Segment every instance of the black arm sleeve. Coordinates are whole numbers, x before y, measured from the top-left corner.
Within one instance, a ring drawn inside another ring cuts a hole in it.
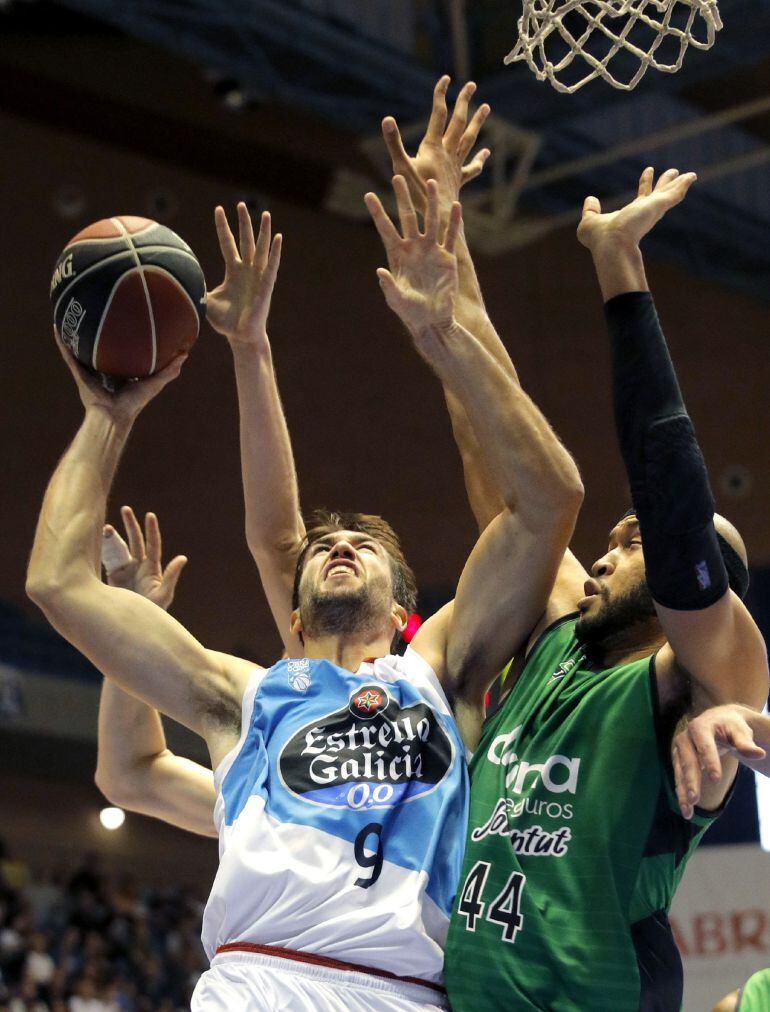
[[[640,525],[644,549],[647,581],[654,600],[669,608],[685,610],[703,609],[718,600],[728,590],[728,578],[713,522],[714,502],[703,457],[684,403],[650,292],[633,292],[617,296],[606,303],[605,310],[611,345],[614,406],[618,437],[629,480],[634,508]]]

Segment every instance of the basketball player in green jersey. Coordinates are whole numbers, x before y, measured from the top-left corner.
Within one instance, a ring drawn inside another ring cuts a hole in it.
[[[501,706],[485,724],[471,765],[472,803],[464,869],[447,944],[445,975],[454,1012],[501,1009],[586,1010],[679,1009],[682,991],[681,962],[665,915],[689,854],[725,799],[736,768],[733,758],[705,788],[690,822],[679,812],[669,754],[678,716],[731,700],[761,706],[768,689],[767,662],[761,636],[740,600],[748,580],[743,546],[737,531],[714,513],[705,468],[682,401],[645,278],[638,242],[684,196],[695,177],[668,170],[653,189],[653,170],[644,171],[637,198],[619,212],[603,215],[594,197],[587,200],[579,236],[592,252],[605,301],[613,348],[613,380],[620,438],[635,508],[613,528],[607,552],[589,575],[568,551],[543,616],[526,641],[515,645]],[[407,178],[415,205],[423,198],[427,178],[437,179],[446,214],[463,181],[462,158],[490,107],[482,105],[466,127],[472,83],[463,88],[447,125],[446,77],[436,84],[430,124],[415,156],[408,156],[393,118],[382,121],[394,171]],[[447,401],[463,461],[469,499],[481,530],[500,509],[466,418],[450,396]],[[468,249],[461,237],[457,250],[464,324],[485,318],[475,331],[504,368],[514,369],[486,314]]]
[[[590,579],[570,554],[565,558],[545,614],[507,676],[502,704],[485,724],[473,761],[471,814],[463,872],[446,951],[446,983],[454,1012],[504,1008],[554,1010],[677,1010],[683,997],[681,964],[666,913],[689,855],[723,803],[735,773],[736,759],[724,758],[720,777],[702,786],[699,805],[688,822],[679,809],[669,755],[674,727],[681,714],[732,701],[761,707],[769,687],[763,639],[738,596],[746,589],[745,551],[736,530],[715,514],[704,463],[688,418],[647,285],[638,242],[668,210],[683,199],[695,176],[668,170],[654,188],[651,168],[642,174],[637,198],[622,210],[603,215],[596,198],[587,198],[578,236],[592,253],[603,295],[611,344],[616,423],[635,507],[612,528],[607,551],[594,565]]]

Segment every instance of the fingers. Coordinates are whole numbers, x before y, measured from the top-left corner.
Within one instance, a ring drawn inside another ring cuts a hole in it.
[[[126,543],[112,525],[105,525],[103,529],[101,552],[101,560],[109,583],[112,574],[126,566],[132,561],[131,553]]]
[[[658,185],[653,192],[653,196],[660,200],[663,209],[662,214],[678,204],[683,200],[692,184],[696,181],[697,177],[695,173],[679,174],[678,170],[672,169],[662,175]]]
[[[444,147],[450,151],[458,151],[461,141],[466,130],[470,100],[476,89],[476,84],[470,80],[461,89],[456,100],[451,118],[443,139]]]
[[[491,154],[490,149],[484,148],[477,153],[472,160],[461,168],[462,185],[477,177],[483,170],[487,161]]]
[[[166,607],[170,606],[173,599],[178,581],[183,569],[188,561],[187,557],[179,555],[170,561],[163,574],[163,580],[164,586],[168,599]]]
[[[255,256],[254,260],[255,264],[260,270],[264,270],[268,259],[271,248],[271,216],[269,212],[265,211],[261,215],[259,232],[256,244]]]
[[[131,553],[134,559],[141,562],[145,557],[145,541],[141,526],[133,510],[130,506],[122,506],[120,512]]]
[[[462,208],[460,203],[455,200],[451,209],[444,241],[444,247],[447,252],[454,255],[457,240],[462,224]]]
[[[383,138],[387,149],[390,156],[394,171],[403,172],[411,161],[404,147],[402,139],[396,121],[391,115],[383,119],[382,124],[382,128]]]
[[[60,354],[78,386],[85,388],[96,394],[102,395],[104,391],[99,381],[88,372],[64,343],[58,331],[54,325],[53,331],[56,344]]]
[[[141,392],[141,399],[143,403],[147,403],[156,396],[168,383],[177,378],[185,361],[189,358],[187,353],[181,353],[164,368],[149,376],[141,379],[136,383],[128,385],[125,390],[130,391]]]
[[[676,744],[672,749],[672,763],[674,772],[675,784],[675,790],[680,810],[684,818],[690,819],[692,815],[692,806],[689,801],[687,794],[687,790],[684,783],[681,762]]]
[[[671,168],[664,171],[660,176],[654,188],[656,192],[664,189],[679,176],[679,169]],[[649,169],[650,176],[651,181],[653,169]]]
[[[678,203],[684,199],[689,189],[697,179],[696,173],[690,172],[678,176],[670,189],[674,192],[674,203]]]
[[[280,264],[282,245],[282,237],[280,233],[275,235],[271,244],[266,266],[261,276],[258,297],[253,300],[246,325],[247,330],[251,330],[256,327],[266,327],[270,304]]]
[[[652,188],[654,175],[654,171],[653,167],[647,166],[643,171],[640,177],[638,188],[637,197],[643,197],[647,196],[652,192]]]
[[[160,571],[161,567],[162,551],[162,542],[159,524],[156,513],[148,512],[145,517],[146,556],[149,561]]]
[[[753,736],[752,730],[748,723],[741,718],[736,718],[735,724],[730,730],[730,738],[734,749],[742,759],[756,760],[763,759],[766,754],[765,750],[755,743]]]
[[[238,262],[239,258],[238,251],[233,234],[231,230],[223,207],[218,205],[215,209],[215,224],[220,250],[226,266],[227,267]]]
[[[677,168],[670,168],[661,173],[653,188],[654,169],[648,166],[641,175],[639,184],[638,197],[644,197],[653,194],[664,198],[668,206],[673,206],[683,200],[690,187],[697,179],[696,173],[690,172],[681,174]]]
[[[441,144],[447,117],[446,94],[450,81],[449,75],[444,75],[439,80],[434,89],[432,110],[425,136],[425,140],[436,144]]]
[[[475,113],[469,125],[463,134],[458,144],[457,153],[460,162],[463,162],[476,143],[479,133],[491,110],[489,104],[483,104]]]
[[[275,235],[271,244],[266,267],[263,277],[263,284],[271,294],[274,287],[280,265],[282,248],[282,234],[279,233]]]
[[[378,196],[372,192],[365,194],[364,201],[386,250],[390,249],[400,241],[400,236],[394,225],[386,213]]]
[[[377,274],[379,282],[387,303],[390,308],[397,312],[400,301],[399,296],[398,288],[394,278],[388,270],[384,268],[377,268]]]
[[[405,239],[413,239],[419,237],[419,229],[417,216],[408,188],[405,178],[401,175],[395,175],[392,181],[393,188],[396,198],[402,234]]]
[[[255,241],[252,220],[245,202],[239,202],[237,206],[237,213],[239,229],[239,246],[240,256],[243,262],[250,264],[254,256],[255,248]]]
[[[689,728],[689,735],[694,748],[697,753],[701,769],[714,783],[722,777],[722,767],[714,731],[711,727],[707,730],[696,723],[692,723]]]
[[[594,196],[587,196],[584,201],[582,212],[582,216],[584,219],[592,215],[601,213],[601,205],[599,199]]]
[[[684,731],[676,737],[672,758],[674,763],[677,794],[683,816],[689,819],[693,813],[693,807],[700,800],[701,786],[701,767],[698,755],[690,739],[688,732]]]

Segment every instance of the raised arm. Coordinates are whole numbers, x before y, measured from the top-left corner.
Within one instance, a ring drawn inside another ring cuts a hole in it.
[[[215,211],[216,229],[225,266],[225,281],[208,295],[207,316],[213,328],[226,337],[233,355],[239,404],[241,457],[247,543],[257,565],[268,603],[289,657],[303,655],[301,641],[290,632],[292,590],[297,557],[305,530],[300,511],[296,472],[288,430],[278,391],[266,326],[272,294],[280,262],[282,238],[279,233],[271,240],[270,214],[263,213],[256,242],[247,206],[238,204],[239,244],[235,240],[222,207]]]
[[[768,694],[767,658],[761,634],[738,595],[731,590],[723,552],[735,562],[735,588],[745,579],[745,561],[738,557],[742,547],[727,524],[716,529],[713,499],[703,457],[685,406],[647,283],[639,242],[663,215],[684,198],[696,175],[665,171],[653,188],[653,169],[643,171],[636,199],[621,210],[603,215],[597,198],[587,197],[578,237],[591,251],[605,304],[611,347],[616,426],[642,538],[646,577],[667,642],[655,661],[662,703],[688,695],[693,713],[712,705],[734,701],[761,708]],[[718,804],[736,768],[732,760],[722,780],[705,798],[708,807]]]
[[[393,178],[401,215],[402,237],[391,223],[374,193],[365,199],[385,245],[391,269],[378,272],[387,303],[407,326],[416,348],[442,382],[460,401],[485,452],[504,507],[482,534],[463,571],[454,604],[421,626],[412,644],[445,677],[455,697],[471,707],[480,707],[487,685],[526,638],[544,606],[572,531],[582,497],[582,487],[576,466],[533,403],[473,334],[459,324],[454,315],[458,268],[452,251],[461,219],[460,204],[454,204],[443,244],[438,241],[439,221],[436,183],[429,181],[424,234],[419,231],[414,209],[402,176]]]
[[[216,797],[211,770],[184,757],[176,755],[167,748],[163,724],[159,712],[105,679],[100,698],[98,733],[98,755],[95,779],[97,786],[112,803],[129,810],[164,820],[179,828],[209,836],[216,836],[212,815]],[[124,506],[121,511],[128,542],[110,525],[105,526],[102,545],[102,560],[109,584],[138,593],[166,611],[171,605],[178,579],[187,559],[178,555],[163,569],[160,529],[155,514],[147,514],[144,533],[131,508]]]
[[[99,572],[101,542],[106,500],[123,447],[137,414],[182,367],[179,359],[156,376],[126,385],[118,394],[108,394],[62,349],[86,410],[79,431],[57,467],[46,491],[28,571],[27,592],[43,611],[53,626],[96,665],[108,678],[206,738],[215,765],[239,738],[241,701],[252,667],[246,662],[207,651],[181,625],[154,604],[128,590],[103,585]]]
[[[453,202],[457,201],[462,187],[481,174],[491,153],[488,147],[473,152],[481,130],[491,110],[486,102],[471,113],[470,103],[476,90],[475,82],[468,82],[460,89],[451,116],[448,111],[446,97],[450,79],[446,74],[436,83],[428,126],[414,156],[407,154],[395,119],[389,115],[382,122],[383,137],[392,161],[393,171],[405,177],[416,210],[423,214],[426,206],[427,181],[434,178],[437,182],[441,228],[445,228]],[[444,391],[454,436],[462,461],[467,496],[480,533],[505,508],[498,484],[492,476],[484,447],[478,441],[463,405],[446,385]],[[455,248],[458,267],[458,290],[454,313],[458,323],[470,331],[513,381],[519,383],[515,367],[488,314],[462,224]],[[535,639],[540,630],[564,614],[574,611],[589,575],[571,552],[566,551],[545,609],[530,637]]]
[[[461,187],[481,173],[490,155],[488,147],[473,153],[480,131],[490,112],[489,104],[482,104],[471,116],[470,103],[476,89],[475,82],[467,82],[459,92],[451,117],[448,113],[446,98],[450,78],[444,74],[435,85],[430,117],[425,133],[413,157],[406,152],[396,120],[390,115],[382,121],[383,136],[392,162],[393,172],[405,177],[412,201],[419,214],[425,214],[428,179],[434,179],[437,183],[441,233],[445,229],[453,203],[458,200]],[[481,532],[503,507],[498,489],[462,404],[446,385],[444,392],[455,439],[461,456],[468,499]],[[458,290],[455,302],[455,316],[459,324],[472,332],[503,369],[516,379],[514,366],[487,313],[477,276],[461,224],[455,248],[458,270]]]

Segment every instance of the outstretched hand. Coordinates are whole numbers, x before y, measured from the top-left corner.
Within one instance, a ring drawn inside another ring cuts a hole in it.
[[[223,208],[219,205],[215,210],[215,223],[219,244],[225,267],[224,281],[207,295],[207,318],[213,329],[224,335],[231,344],[256,343],[265,335],[271,299],[280,263],[282,238],[279,233],[271,239],[271,218],[269,212],[262,212],[258,236],[255,240],[251,218],[244,202],[237,204],[239,239],[237,245]]]
[[[597,197],[591,195],[585,199],[581,219],[577,233],[578,240],[595,255],[604,244],[619,245],[631,249],[636,248],[641,240],[670,209],[682,201],[697,177],[693,171],[681,175],[677,169],[669,169],[661,174],[654,186],[654,168],[648,167],[642,172],[639,182],[637,196],[628,204],[618,210],[602,213],[601,204]]]
[[[398,175],[393,178],[402,235],[397,230],[375,193],[366,193],[364,200],[385,247],[390,269],[379,268],[377,274],[388,305],[399,317],[415,339],[433,327],[441,331],[454,323],[454,308],[458,287],[458,275],[455,247],[461,223],[461,206],[455,202],[452,207],[443,243],[439,241],[438,185],[434,180],[428,181],[424,232],[420,233],[415,208],[404,177]]]
[[[121,513],[128,544],[110,524],[104,526],[101,557],[109,585],[130,590],[145,597],[162,608],[168,609],[173,600],[178,580],[187,561],[185,556],[176,556],[164,569],[162,565],[162,541],[157,517],[153,512],[146,515],[144,533],[131,507],[123,506]]]
[[[712,782],[718,782],[722,775],[721,755],[730,754],[746,765],[756,767],[766,758],[766,751],[755,742],[755,725],[762,723],[770,730],[770,718],[746,706],[731,704],[709,709],[689,721],[675,737],[672,744],[672,754],[677,796],[682,814],[686,819],[692,817],[694,807],[700,801],[704,775]]]
[[[147,377],[135,380],[128,380],[114,392],[107,390],[99,379],[82,366],[63,343],[55,327],[54,336],[59,351],[75,381],[84,408],[101,407],[118,423],[131,424],[148,403],[170,382],[178,376],[187,357],[186,353],[178,356],[163,369]]]
[[[415,156],[411,156],[406,152],[396,120],[390,115],[382,121],[383,137],[392,161],[393,172],[404,177],[416,209],[423,214],[427,206],[427,181],[432,178],[437,181],[440,209],[446,213],[457,198],[461,187],[482,172],[490,153],[488,148],[481,149],[473,157],[469,158],[482,126],[489,114],[491,108],[486,104],[480,106],[469,121],[469,103],[476,89],[475,82],[467,82],[459,93],[448,125],[446,95],[450,80],[446,74],[437,83],[434,89],[432,111],[426,131]]]

